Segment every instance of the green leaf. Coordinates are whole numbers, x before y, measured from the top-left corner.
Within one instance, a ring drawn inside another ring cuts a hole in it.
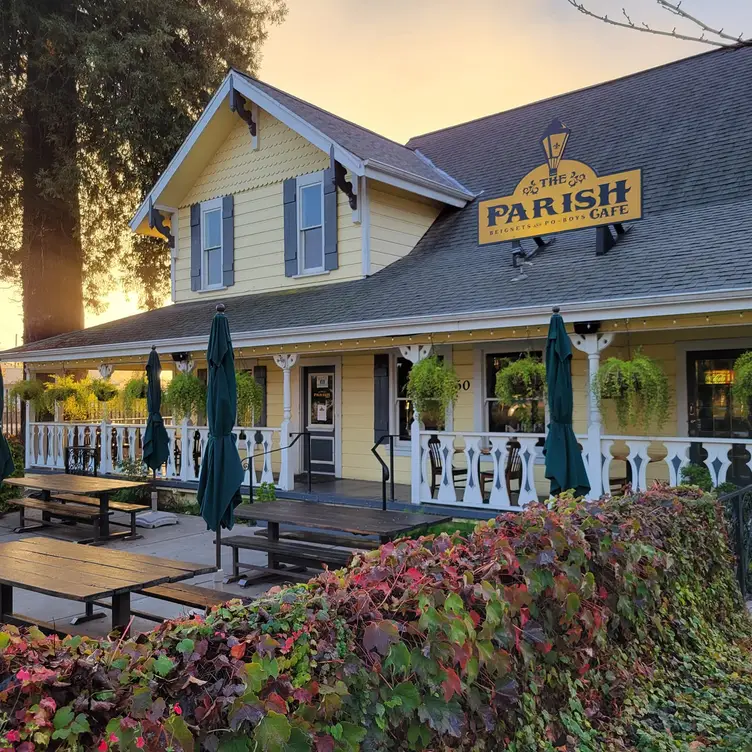
[[[55,729],[62,729],[70,726],[74,718],[74,713],[73,708],[69,706],[58,708],[53,719],[53,725]]]
[[[447,596],[444,605],[444,609],[448,612],[456,614],[462,614],[464,611],[464,604],[460,596],[453,592]]]
[[[177,644],[175,649],[180,653],[189,655],[193,653],[195,648],[195,644],[193,640],[187,638],[182,640]]]
[[[344,721],[338,724],[341,728],[341,740],[344,744],[340,745],[348,752],[357,752],[362,742],[366,735],[366,728]]]
[[[490,640],[478,640],[476,644],[480,660],[484,662],[491,660],[494,654],[494,646]]]
[[[225,735],[222,736],[216,752],[248,752],[250,748],[250,740],[248,737],[240,735]]]
[[[186,723],[181,716],[171,715],[164,723],[165,729],[178,741],[184,752],[194,752],[194,739],[192,734]]]
[[[570,619],[579,611],[580,607],[580,597],[575,593],[568,593],[566,600],[566,613],[568,618]]]
[[[10,635],[5,632],[0,632],[0,652],[4,651],[10,643]]]
[[[384,668],[391,668],[395,674],[407,675],[410,668],[410,653],[407,647],[404,643],[400,642],[392,646],[384,663]]]
[[[87,717],[83,713],[79,713],[71,725],[71,731],[76,734],[88,733],[92,732]]]
[[[402,682],[394,688],[392,695],[399,698],[402,706],[408,714],[418,708],[420,704],[420,695],[416,686],[411,682]]]
[[[270,710],[256,728],[254,732],[254,738],[263,752],[284,752],[285,745],[290,740],[292,728],[287,718],[283,715]]]
[[[175,666],[175,664],[172,659],[163,654],[154,661],[153,666],[155,672],[161,677],[166,677]]]
[[[310,752],[311,746],[311,742],[307,734],[299,728],[295,727],[291,731],[290,738],[285,747],[285,752]]]

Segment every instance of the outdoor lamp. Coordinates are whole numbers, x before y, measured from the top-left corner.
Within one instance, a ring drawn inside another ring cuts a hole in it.
[[[571,133],[571,129],[567,128],[560,120],[554,119],[542,136],[541,143],[543,147],[549,167],[549,173],[552,178],[557,175],[559,163],[563,156],[567,142]]]

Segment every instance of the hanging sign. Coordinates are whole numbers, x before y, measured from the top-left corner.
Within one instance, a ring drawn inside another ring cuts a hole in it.
[[[642,186],[641,169],[636,169],[599,176],[595,170],[583,162],[563,158],[571,130],[555,119],[541,139],[546,161],[522,178],[511,195],[479,202],[479,245],[551,234],[565,231],[640,219],[642,215]]]

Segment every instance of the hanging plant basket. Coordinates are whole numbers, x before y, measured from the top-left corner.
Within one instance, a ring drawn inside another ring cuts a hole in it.
[[[122,393],[123,407],[125,412],[129,414],[133,411],[136,401],[146,398],[147,383],[145,377],[134,377],[127,382],[123,388]]]
[[[9,390],[10,395],[23,401],[30,402],[35,406],[40,405],[44,391],[44,384],[40,381],[36,379],[28,379],[16,383]]]
[[[245,371],[240,371],[236,373],[237,393],[237,423],[241,426],[250,426],[261,417],[263,405],[263,387],[257,382],[252,373]]]
[[[732,396],[735,402],[744,407],[746,416],[751,412],[750,407],[752,404],[752,351],[747,351],[740,356],[735,362],[733,367],[734,375],[734,379],[732,387]]]
[[[79,390],[72,376],[59,376],[55,375],[50,383],[45,384],[45,396],[49,403],[64,402],[70,398],[77,396]]]
[[[495,386],[495,395],[501,404],[510,406],[535,400],[536,402],[544,397],[546,392],[546,370],[545,365],[541,360],[530,355],[526,355],[520,358],[510,361],[497,372]]]
[[[181,421],[186,418],[190,418],[204,409],[206,401],[206,387],[198,377],[190,373],[179,372],[174,377],[165,391],[165,403],[167,408],[171,410],[176,420]]]
[[[607,359],[599,368],[593,380],[591,387],[599,404],[604,400],[611,400],[614,404],[618,425],[623,429],[630,425],[637,425],[646,430],[652,426],[659,429],[667,422],[670,406],[670,400],[668,379],[660,364],[638,351],[630,360],[624,360],[614,357]]]
[[[118,396],[119,392],[118,388],[108,380],[104,379],[94,379],[91,383],[91,392],[99,402],[108,402],[114,399]]]
[[[434,354],[412,365],[409,375],[407,387],[407,395],[420,415],[425,419],[433,420],[435,417],[437,424],[443,422],[447,408],[456,402],[459,392],[459,381],[453,368],[445,364]]]

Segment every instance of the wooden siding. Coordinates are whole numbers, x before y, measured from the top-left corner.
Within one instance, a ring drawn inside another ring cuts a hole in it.
[[[405,256],[411,251],[435,220],[441,210],[439,204],[381,184],[370,182],[369,187],[370,223],[370,270],[372,274]]]

